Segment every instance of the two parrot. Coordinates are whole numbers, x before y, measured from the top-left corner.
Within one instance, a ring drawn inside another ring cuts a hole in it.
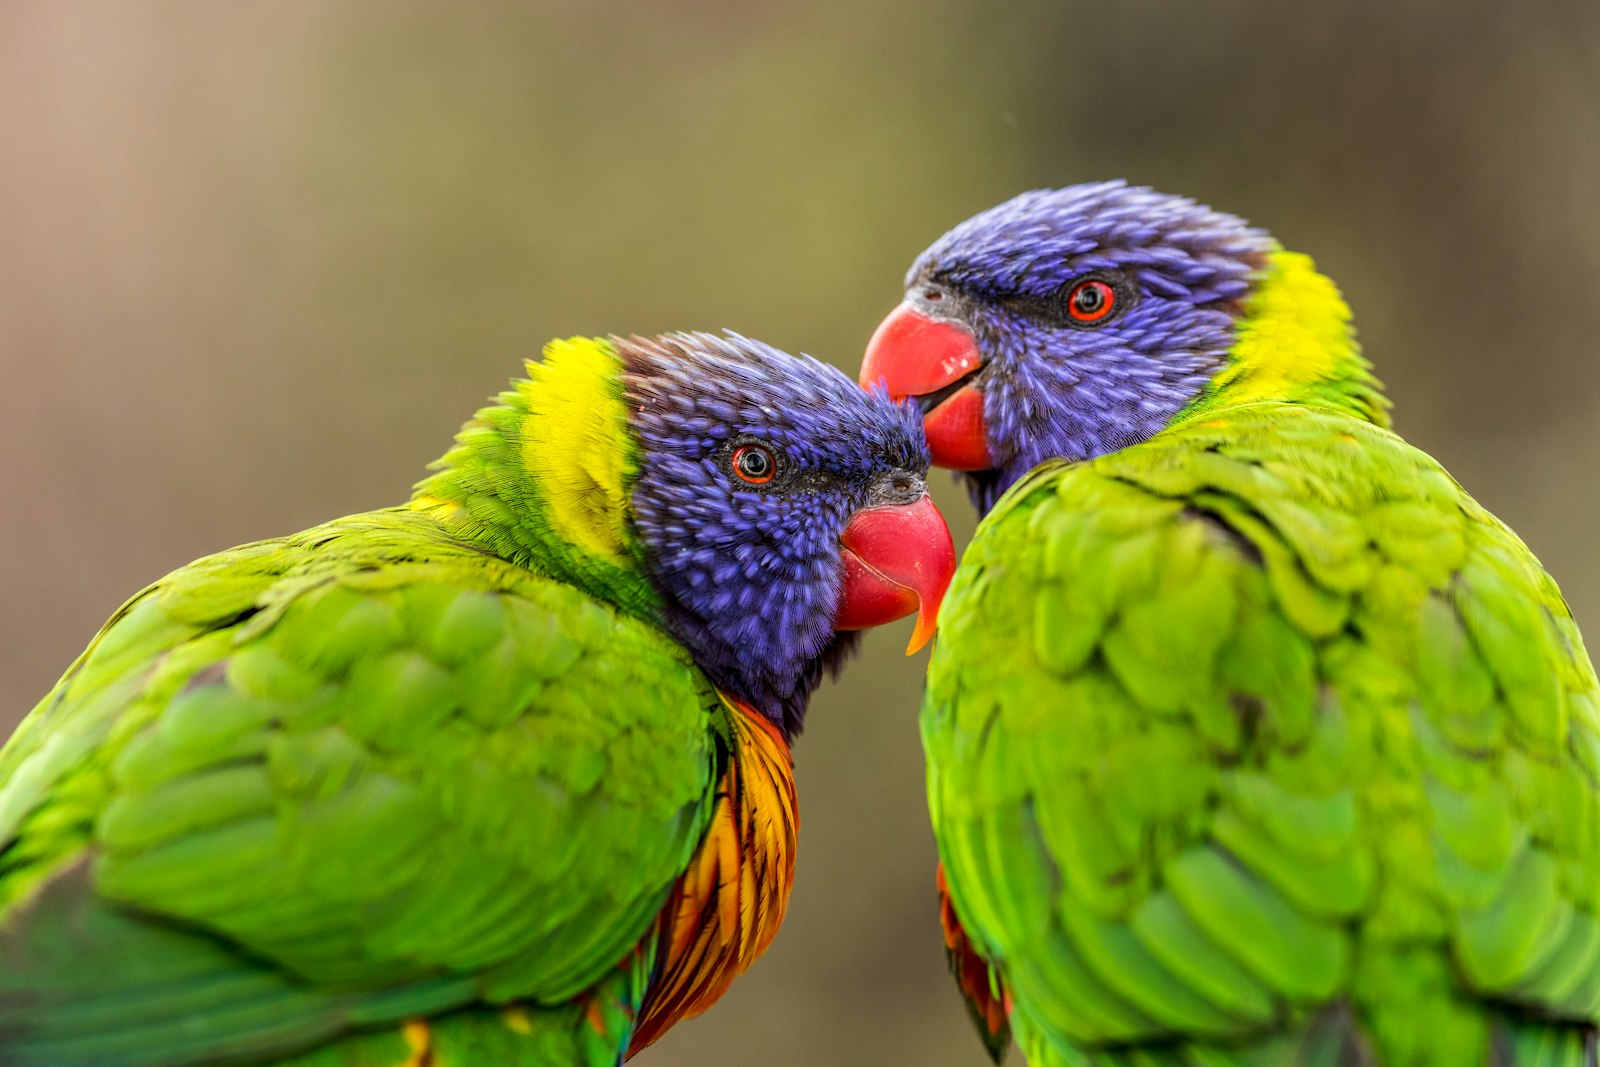
[[[1525,546],[1425,455],[1398,438],[1335,286],[1264,232],[1188,200],[1114,182],[1027,193],[956,226],[911,266],[905,300],[868,343],[860,391],[835,371],[743,338],[694,334],[564,341],[470,424],[408,504],[199,560],[125,604],[0,754],[0,1065],[50,1067],[273,1063],[301,1067],[614,1064],[712,1003],[772,940],[790,891],[797,820],[789,751],[814,686],[850,652],[854,631],[920,611],[915,647],[939,624],[922,716],[946,950],[981,1037],[997,1060],[1014,1034],[1033,1067],[1593,1065],[1600,1008],[1600,709],[1594,672],[1559,591]],[[939,611],[955,555],[922,481],[929,462],[961,471],[983,520]]]

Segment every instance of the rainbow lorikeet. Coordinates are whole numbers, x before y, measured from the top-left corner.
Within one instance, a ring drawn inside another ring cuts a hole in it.
[[[791,890],[797,822],[790,750],[814,686],[858,643],[852,631],[921,610],[923,641],[955,561],[947,529],[924,491],[927,452],[913,410],[861,392],[840,372],[737,336],[565,340],[467,425],[406,506],[361,514],[204,558],[161,579],[122,606],[0,753],[0,1062],[10,1067],[148,1067],[267,1063],[300,1067],[611,1066],[713,1003],[774,938]]]
[[[861,378],[921,403],[935,463],[961,470],[983,519],[946,600],[921,718],[952,968],[996,1057],[1011,1027],[1033,1066],[1594,1065],[1600,986],[1600,718],[1595,673],[1556,584],[1515,534],[1471,498],[1437,462],[1389,430],[1388,405],[1355,341],[1345,300],[1311,262],[1236,218],[1179,198],[1115,182],[1027,193],[958,225],[915,260],[904,301],[871,340]]]

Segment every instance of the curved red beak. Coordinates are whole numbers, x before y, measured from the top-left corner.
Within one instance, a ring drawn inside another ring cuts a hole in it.
[[[868,508],[856,513],[840,537],[844,580],[833,622],[835,630],[857,630],[884,624],[918,612],[918,620],[906,653],[910,656],[927,644],[935,632],[939,606],[957,565],[952,537],[932,498],[925,495],[912,504]]]
[[[909,303],[902,303],[883,320],[868,343],[860,376],[863,387],[883,383],[893,399],[923,398],[924,428],[935,465],[957,470],[982,470],[992,467],[983,415],[983,394],[970,380],[985,363],[971,332],[955,322],[930,318]]]

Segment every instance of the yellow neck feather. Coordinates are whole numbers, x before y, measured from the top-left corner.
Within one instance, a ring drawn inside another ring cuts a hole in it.
[[[1341,408],[1357,417],[1387,426],[1387,403],[1354,336],[1350,309],[1332,281],[1317,271],[1310,257],[1280,249],[1271,253],[1263,275],[1247,300],[1229,363],[1220,370],[1205,394],[1186,415],[1254,402],[1271,401],[1310,403]]]
[[[544,495],[549,519],[560,535],[573,544],[608,561],[620,562],[624,554],[627,482],[632,473],[620,360],[612,344],[602,339],[576,338],[548,342],[542,362],[528,364],[529,381],[518,384],[529,408],[522,431],[522,460]]]

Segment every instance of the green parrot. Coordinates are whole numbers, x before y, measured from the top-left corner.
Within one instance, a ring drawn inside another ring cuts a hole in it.
[[[298,1067],[609,1067],[711,1004],[773,940],[791,891],[797,823],[790,748],[814,686],[857,644],[854,631],[922,610],[923,641],[955,563],[948,532],[923,486],[928,457],[914,408],[864,393],[839,371],[734,335],[554,341],[524,379],[470,421],[409,502],[200,559],[128,600],[0,751],[0,1063],[8,1067],[154,1067],[262,1063]]]
[[[996,1060],[1013,1032],[1033,1067],[1593,1067],[1600,1007],[1600,729],[1595,673],[1559,588],[1515,534],[1471,498],[1437,462],[1390,431],[1386,401],[1354,339],[1346,302],[1311,262],[1237,219],[1181,198],[1114,182],[1026,193],[958,225],[915,260],[904,301],[870,341],[861,379],[921,405],[935,464],[960,470],[983,517],[946,600],[921,719],[952,969]]]

